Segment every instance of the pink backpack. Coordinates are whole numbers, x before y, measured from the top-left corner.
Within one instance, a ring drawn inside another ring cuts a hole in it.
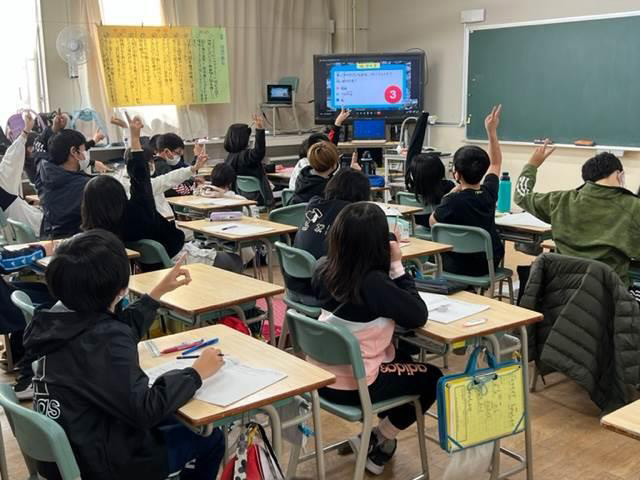
[[[19,109],[16,113],[9,117],[7,121],[6,127],[5,131],[7,136],[11,142],[15,141],[24,129],[25,125],[22,115],[26,112],[32,113],[31,114],[42,130],[43,130],[47,127],[41,117],[34,111],[30,109]]]

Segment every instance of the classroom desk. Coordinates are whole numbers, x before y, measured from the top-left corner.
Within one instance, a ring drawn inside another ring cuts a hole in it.
[[[600,418],[601,427],[628,436],[637,440],[640,440],[640,399]]]
[[[174,291],[166,294],[160,299],[160,303],[167,309],[181,313],[189,318],[193,319],[195,325],[200,326],[203,314],[209,313],[228,308],[233,309],[243,321],[247,321],[239,305],[262,298],[266,299],[268,307],[268,315],[270,338],[270,343],[275,344],[275,332],[273,316],[272,296],[284,293],[284,288],[239,274],[233,273],[222,269],[199,263],[184,266],[189,271],[192,279],[191,283],[180,287]],[[148,294],[167,273],[169,268],[131,276],[129,284],[129,290],[138,295]]]
[[[140,257],[141,256],[139,252],[131,249],[125,248],[127,256],[130,261],[130,262]],[[52,256],[48,256],[40,259],[35,262],[38,266],[42,268],[46,268],[49,264],[51,260],[53,257]]]
[[[237,247],[237,251],[239,254],[243,244],[259,242],[265,245],[267,250],[268,266],[268,278],[269,282],[273,282],[274,245],[271,238],[294,233],[298,230],[297,227],[273,222],[252,217],[244,216],[239,220],[234,220],[227,222],[212,222],[206,219],[202,220],[187,221],[177,222],[178,226],[188,229],[208,237],[229,242],[234,242]],[[216,225],[222,225],[226,223],[238,223],[263,227],[271,229],[268,231],[247,235],[233,235],[231,231],[225,232],[210,232],[209,228]]]
[[[275,173],[268,173],[267,176],[270,181],[276,185],[286,186],[284,188],[288,188],[289,184],[292,174],[294,167],[290,168],[287,168],[280,171],[276,171]]]
[[[496,224],[497,230],[501,238],[505,241],[509,241],[534,245],[539,244],[543,241],[550,238],[552,230],[551,227],[539,227],[520,225],[502,225]]]
[[[247,206],[257,205],[256,201],[245,199],[233,199],[223,198],[219,199],[192,195],[187,195],[183,196],[169,197],[166,199],[171,206],[182,208],[204,215],[212,211],[237,210]]]
[[[435,256],[436,262],[436,270],[438,277],[442,272],[442,264],[441,253],[450,251],[454,248],[450,245],[425,240],[410,236],[407,242],[400,242],[403,261],[409,261],[414,260],[421,271],[422,266],[417,259],[418,257],[431,256]]]
[[[4,248],[11,251],[20,250],[20,249],[35,245],[44,245],[50,242],[62,242],[65,240],[44,240],[30,243],[20,244],[6,245]],[[48,256],[40,259],[35,262],[36,265],[42,268],[46,268],[50,262],[52,257]],[[134,250],[129,249],[125,248],[127,256],[130,261],[140,257],[140,253]]]
[[[269,406],[278,401],[304,393],[312,392],[312,406],[316,444],[316,451],[321,451],[322,447],[320,412],[317,390],[334,382],[334,375],[293,355],[222,325],[216,325],[153,339],[159,350],[187,341],[193,341],[203,338],[219,338],[218,348],[226,354],[250,366],[277,370],[286,374],[285,378],[261,390],[226,407],[219,406],[193,399],[178,410],[177,414],[186,424],[195,429],[204,429],[225,418],[250,412],[261,407]],[[147,369],[161,364],[173,358],[176,354],[153,357],[141,341],[138,347],[141,368]],[[319,478],[324,478],[323,455],[317,456]],[[280,434],[279,421],[276,409],[270,408],[267,412],[274,414],[278,424],[272,426]],[[274,445],[276,452],[280,450],[280,445]]]
[[[523,388],[525,407],[525,412],[528,412],[529,397],[528,380],[528,351],[527,326],[543,319],[543,314],[469,292],[460,292],[455,294],[450,298],[471,303],[489,305],[489,309],[472,316],[466,317],[450,324],[444,324],[428,321],[426,325],[420,329],[416,330],[416,333],[449,345],[462,341],[475,341],[483,339],[491,343],[493,352],[499,351],[499,344],[495,333],[506,332],[518,329],[520,334],[521,346],[521,361],[523,372]],[[533,480],[533,462],[531,424],[530,415],[526,414],[525,419],[525,450],[526,454],[524,459],[509,451],[508,455],[516,459],[520,458],[522,465],[500,475],[499,468],[499,455],[494,456],[495,467],[491,478],[507,478],[522,470],[526,469],[526,480]],[[470,320],[484,318],[486,322],[477,326],[465,327],[464,324]],[[500,448],[502,452],[507,453],[506,449]]]

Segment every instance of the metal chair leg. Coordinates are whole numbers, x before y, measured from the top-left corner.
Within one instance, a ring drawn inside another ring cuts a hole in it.
[[[360,447],[358,451],[353,478],[355,480],[361,480],[364,478],[364,474],[368,451],[371,433],[373,426],[373,422],[372,415],[366,415],[365,413],[363,420],[363,427],[361,435]]]
[[[312,412],[314,425],[316,458],[317,473],[319,480],[325,480],[326,471],[325,473],[324,452],[322,442],[322,424],[320,416],[321,410],[318,391],[316,390],[311,393],[312,403]]]
[[[507,283],[509,292],[509,296],[511,305],[515,305],[515,300],[513,284],[513,280],[510,276],[507,280]]]
[[[418,398],[413,401],[416,413],[416,422],[421,461],[423,474],[423,479],[428,480],[429,478],[429,470],[424,427],[424,414]]]

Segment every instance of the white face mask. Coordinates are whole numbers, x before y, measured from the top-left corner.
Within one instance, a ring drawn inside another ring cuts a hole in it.
[[[79,167],[81,171],[82,171],[86,170],[89,166],[90,164],[90,160],[86,157],[85,153],[82,153],[79,149],[79,154],[83,156],[78,160],[79,162]]]
[[[622,171],[618,174],[618,179],[620,186],[620,187],[625,188],[625,173],[626,172]]]
[[[168,164],[168,165],[173,166],[177,165],[180,161],[181,160],[181,156],[179,155],[175,155],[169,159],[166,160]]]

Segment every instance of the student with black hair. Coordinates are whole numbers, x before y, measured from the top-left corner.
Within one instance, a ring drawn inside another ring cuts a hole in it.
[[[29,148],[27,144],[29,137],[34,135],[31,131],[34,124],[34,120],[29,113],[24,113],[25,126],[22,132],[6,151],[0,163],[0,208],[8,218],[22,222],[31,228],[37,236],[40,231],[43,215],[41,210],[30,205],[21,197],[22,189],[22,175]]]
[[[440,223],[463,225],[482,228],[491,235],[494,265],[497,267],[504,256],[504,247],[498,234],[495,223],[495,211],[498,193],[499,175],[502,163],[502,155],[497,133],[500,117],[501,105],[493,108],[491,112],[485,119],[485,126],[489,140],[489,154],[478,146],[465,146],[455,152],[453,161],[454,167],[453,175],[458,185],[445,197],[429,219],[430,226]],[[450,252],[442,254],[444,270],[451,273],[475,276],[488,275],[487,259],[484,253],[456,253]]]
[[[625,188],[623,164],[614,154],[603,152],[591,158],[582,166],[582,177],[585,181],[584,185],[577,189],[544,193],[535,193],[534,189],[538,170],[555,149],[550,147],[546,143],[536,149],[528,163],[523,169],[516,184],[515,193],[515,203],[544,222],[551,223],[557,252],[561,254],[601,261],[614,269],[626,285],[630,286],[629,268],[631,259],[640,257],[640,201],[637,196]]]
[[[183,139],[175,133],[167,133],[160,135],[154,135],[149,143],[149,147],[154,153],[153,161],[154,163],[152,177],[159,177],[177,171],[185,172],[188,166],[183,159],[185,145]],[[187,177],[177,184],[172,186],[164,191],[164,196],[171,197],[186,195],[190,195],[193,193],[196,183],[194,179]],[[203,150],[201,143],[194,146],[194,156],[198,157]],[[166,210],[169,204],[167,204],[160,210]]]
[[[438,368],[428,364],[415,362],[407,355],[394,348],[393,335],[396,324],[409,330],[425,326],[428,315],[427,307],[417,292],[413,278],[405,272],[401,262],[402,255],[398,242],[389,240],[389,230],[386,216],[380,207],[367,201],[347,205],[339,214],[329,232],[327,256],[320,261],[313,277],[313,284],[317,297],[324,300],[320,321],[346,328],[356,337],[362,354],[368,388],[373,403],[404,395],[418,395],[424,413],[436,400],[436,384],[442,374]],[[395,452],[397,445],[396,436],[415,422],[416,414],[413,404],[405,404],[380,414],[380,421],[373,431],[368,443],[368,456],[366,467],[369,472],[379,475]],[[320,365],[337,376],[334,384],[320,389],[319,394],[329,401],[346,405],[359,405],[360,399],[350,365]],[[354,437],[349,440],[353,450],[358,452],[362,442],[362,438]]]
[[[455,187],[455,183],[445,178],[445,167],[439,156],[432,153],[422,153],[422,147],[428,122],[429,113],[423,112],[418,121],[409,144],[405,163],[406,167],[405,183],[408,191],[414,193],[416,200],[433,211],[440,203],[443,197]],[[417,214],[415,218],[417,224],[429,227],[429,215]]]
[[[249,193],[246,197],[257,201],[259,205],[273,206],[274,200],[273,193],[270,183],[267,178],[263,163],[266,153],[265,131],[263,125],[262,115],[254,114],[253,119],[255,126],[255,143],[253,148],[248,148],[252,129],[246,124],[232,124],[228,129],[224,141],[224,149],[228,152],[225,163],[233,168],[236,174],[240,176],[248,176],[257,178],[265,195]],[[238,192],[237,185],[234,185],[234,190]]]
[[[81,220],[80,209],[84,187],[91,177],[85,172],[92,165],[88,157],[86,140],[83,134],[77,131],[64,128],[66,124],[66,117],[58,111],[53,120],[53,126],[44,131],[35,143],[35,149],[42,149],[46,144],[46,150],[40,152],[35,161],[36,165],[36,171],[34,181],[43,212],[43,216],[40,233],[42,238],[65,238],[79,232]],[[101,171],[106,171],[106,167],[100,162],[95,162],[95,166]]]
[[[28,356],[37,360],[34,375],[34,410],[52,419],[64,429],[83,478],[102,480],[113,479],[163,479],[183,469],[182,478],[215,479],[224,451],[224,438],[218,428],[208,437],[199,436],[178,422],[172,415],[192,398],[205,379],[215,374],[224,363],[216,348],[203,349],[191,367],[171,371],[161,376],[150,387],[148,377],[139,366],[137,344],[145,335],[154,320],[161,296],[191,282],[188,270],[178,264],[146,295],[123,309],[120,300],[126,295],[131,271],[123,243],[112,234],[103,230],[93,230],[75,236],[58,247],[46,271],[47,283],[57,302],[52,308],[38,310],[25,332],[25,346]],[[47,478],[57,478],[55,463],[39,463],[39,472]],[[185,466],[191,460],[196,460],[191,470]]]
[[[292,171],[289,183],[289,189],[295,190],[298,176],[304,167],[309,166],[308,153],[311,146],[322,141],[330,142],[337,146],[338,143],[343,122],[350,116],[350,111],[343,109],[342,108],[334,123],[328,133],[313,133],[306,138],[301,145],[299,153],[299,160]]]

